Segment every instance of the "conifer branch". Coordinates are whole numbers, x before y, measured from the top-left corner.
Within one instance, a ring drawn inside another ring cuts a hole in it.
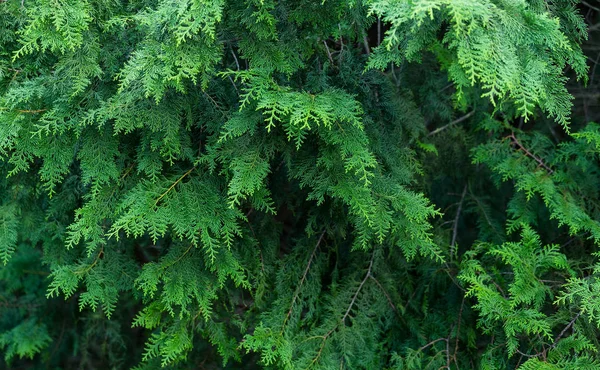
[[[533,159],[551,175],[554,171],[549,167],[538,157],[533,154],[519,142],[514,133],[513,131],[510,135],[506,137],[511,138],[512,142],[521,150],[528,156]]]
[[[317,250],[324,237],[326,230],[323,230],[310,256],[302,277],[298,286],[295,292],[291,302],[290,307],[282,324],[281,333],[283,333],[286,324],[288,320],[292,313],[295,302],[300,294],[300,290],[306,278],[311,265],[312,261],[315,256]]]
[[[528,127],[536,141],[525,139],[526,120],[539,111],[568,129],[574,113],[595,122],[591,98],[597,97],[599,58],[594,41],[583,43],[587,27],[580,13],[597,6],[592,0],[572,1],[530,1],[518,8],[505,1],[473,0],[440,1],[293,2],[159,1],[147,8],[113,2],[109,12],[100,0],[42,1],[23,12],[18,0],[2,1],[3,40],[0,44],[0,162],[0,255],[3,259],[0,310],[11,310],[11,325],[0,328],[0,352],[12,367],[148,368],[159,362],[164,367],[242,367],[229,361],[257,361],[246,365],[285,368],[451,368],[503,367],[512,354],[537,351],[508,360],[511,366],[528,358],[574,368],[595,368],[598,328],[579,329],[580,316],[598,322],[600,306],[593,302],[600,287],[588,247],[565,252],[555,244],[542,245],[541,240],[566,241],[557,225],[583,245],[600,242],[597,184],[600,125],[590,123],[576,136],[562,138],[552,128]],[[414,150],[419,135],[437,139],[458,130],[468,139],[458,144],[435,139],[439,159],[431,162]],[[590,88],[576,90],[585,107],[573,106],[571,75],[585,80],[591,70]],[[399,337],[413,345],[406,356],[390,356],[388,345]],[[117,330],[132,313],[146,339],[144,345],[134,338],[140,333]],[[71,327],[45,313],[56,312],[85,324]],[[349,254],[325,253],[328,244],[349,246]],[[208,356],[197,346],[199,335],[215,347]],[[293,253],[279,253],[289,240],[303,240]],[[446,213],[447,223],[431,221],[438,212],[431,199]],[[512,136],[501,120],[518,115]],[[67,353],[66,338],[81,344],[79,353]],[[520,202],[524,194],[539,194],[541,202]],[[575,263],[585,277],[567,279]],[[528,223],[520,241],[509,233]],[[475,348],[466,350],[473,333],[481,336]],[[292,212],[277,215],[276,206],[287,203]],[[43,300],[57,295],[76,298],[63,302]],[[465,186],[461,194],[449,194],[456,184]],[[117,320],[106,324],[98,309]],[[514,181],[498,189],[492,185],[507,179]],[[440,334],[417,329],[442,327]],[[334,224],[318,224],[325,217]]]
[[[469,192],[470,198],[474,200],[477,206],[481,211],[485,219],[487,224],[491,227],[495,234],[500,236],[501,234],[497,229],[495,225],[492,222],[488,214],[483,205],[477,196],[476,197],[470,189]]]
[[[321,344],[318,353],[312,361],[308,368],[312,367],[316,363],[320,357],[324,348],[327,338],[338,328],[340,324],[344,324],[355,302],[367,279],[371,276],[371,272],[373,264],[375,254],[375,250],[374,248],[371,258],[367,272],[364,277],[356,291],[349,305],[344,314],[339,322],[324,335],[315,337],[316,338],[321,338]]]
[[[102,246],[99,252],[94,260],[92,264],[88,265],[87,267],[82,270],[75,271],[74,273],[76,274],[83,275],[91,270],[99,261],[102,257],[104,253],[104,246]]]
[[[388,293],[377,279],[371,274],[369,277],[375,282],[385,296],[388,301],[389,304],[392,308],[396,314],[400,316],[399,312],[394,304],[391,299],[391,298]]]
[[[344,315],[341,320],[341,323],[344,323],[352,308],[358,296],[358,295],[362,289],[364,284],[369,277],[370,277],[374,259],[375,251],[374,249],[367,272],[364,278],[361,282],[352,299]]]
[[[558,335],[553,343],[550,347],[550,349],[556,348],[557,345],[559,341],[563,336],[566,332],[568,330],[571,328],[582,313],[582,311],[579,311],[576,315],[563,329]]]
[[[160,200],[164,197],[180,182],[194,170],[196,169],[196,166],[194,166],[180,177],[163,193],[157,198],[153,206],[157,206]]]

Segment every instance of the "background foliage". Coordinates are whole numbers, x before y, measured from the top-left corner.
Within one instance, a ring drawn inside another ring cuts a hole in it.
[[[573,0],[237,0],[0,0],[0,342],[5,368],[106,369],[272,368],[277,369],[600,369],[600,265],[596,248],[600,243],[600,134],[597,80],[599,5]]]

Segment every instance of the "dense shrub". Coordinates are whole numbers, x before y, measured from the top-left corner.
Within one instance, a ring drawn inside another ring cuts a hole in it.
[[[596,74],[598,6],[574,0],[130,0],[0,0],[0,299],[0,344],[7,368],[156,369],[263,368],[286,369],[600,369],[600,265],[596,251],[600,241],[600,131]]]

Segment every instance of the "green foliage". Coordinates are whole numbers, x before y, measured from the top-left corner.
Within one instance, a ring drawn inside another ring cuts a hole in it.
[[[573,0],[406,0],[328,1],[81,0],[0,0],[0,345],[7,368],[156,368],[397,369],[594,369],[600,367],[600,264],[596,259],[600,242],[600,128],[587,101],[583,105],[569,91],[598,96],[594,86],[594,40],[598,10]]]

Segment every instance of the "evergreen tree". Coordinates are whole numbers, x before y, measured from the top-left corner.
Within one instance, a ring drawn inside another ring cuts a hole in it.
[[[108,369],[270,368],[275,369],[600,369],[600,134],[596,72],[600,7],[578,0],[158,0],[0,0],[0,346],[5,368]]]

